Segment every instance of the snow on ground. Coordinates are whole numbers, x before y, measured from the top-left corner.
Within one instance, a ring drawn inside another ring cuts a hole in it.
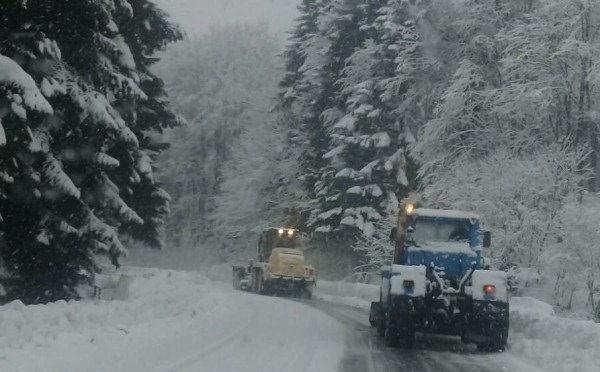
[[[329,302],[341,304],[354,307],[368,310],[372,301],[379,301],[379,286],[377,285],[359,283],[339,282],[335,282],[319,280],[314,293],[314,297],[321,300]]]
[[[536,361],[542,370],[550,372],[577,372],[600,371],[600,324],[589,321],[576,320],[559,317],[555,315],[552,306],[532,298],[526,297],[519,297],[511,299],[511,321],[510,352]]]
[[[0,371],[22,372],[37,371],[53,372],[86,371],[127,372],[226,371],[303,371],[326,372],[335,371],[342,356],[345,330],[341,324],[317,310],[303,304],[283,299],[252,295],[231,290],[228,286],[213,282],[197,273],[149,269],[128,268],[125,273],[131,277],[130,297],[123,301],[100,301],[60,302],[46,305],[26,306],[19,302],[14,302],[0,308]]]
[[[511,359],[524,361],[526,365],[533,365],[546,372],[585,372],[600,371],[600,324],[588,321],[569,319],[555,315],[552,306],[536,299],[528,297],[514,297],[510,299],[511,315],[511,328],[509,338],[509,348],[506,353]],[[319,281],[315,297],[325,301],[337,303],[364,309],[369,309],[371,301],[379,300],[379,286],[359,283],[329,282]]]

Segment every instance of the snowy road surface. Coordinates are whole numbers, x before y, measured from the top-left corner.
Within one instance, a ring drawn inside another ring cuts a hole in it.
[[[130,300],[93,303],[62,303],[43,306],[25,306],[16,302],[0,308],[0,371],[89,372],[227,372],[231,371],[298,372],[303,371],[330,372],[336,370],[343,352],[344,338],[344,326],[321,311],[305,305],[281,299],[236,292],[219,284],[212,283],[200,275],[156,270],[142,270],[134,273]]]
[[[515,350],[497,354],[481,354],[471,345],[464,345],[456,338],[428,336],[419,336],[414,350],[386,348],[369,325],[366,310],[317,300],[303,301],[262,296],[235,291],[223,284],[215,283],[196,273],[130,268],[126,273],[132,278],[129,297],[123,301],[86,301],[29,306],[16,302],[0,307],[0,372],[7,372],[233,372],[301,372],[365,372],[401,370],[407,372],[505,372],[545,372],[596,371],[600,330],[592,323],[560,319],[552,315],[551,310],[540,307],[538,312],[525,311],[515,313],[515,322],[524,333],[515,332],[511,342]],[[577,330],[562,342],[554,334],[554,329],[568,335],[567,329]],[[523,300],[522,309],[535,307],[535,300]],[[544,360],[536,361],[543,354]]]
[[[376,331],[369,326],[368,319],[368,313],[364,310],[351,308],[347,306],[318,301],[313,301],[311,305],[322,310],[345,325],[346,333],[345,352],[337,371],[352,371],[377,372],[401,370],[405,372],[427,372],[431,371],[440,372],[501,372],[505,371],[516,372],[534,372],[538,369],[513,357],[510,353],[492,354],[486,354],[478,353],[473,345],[465,345],[457,338],[450,337],[417,335],[415,348],[411,350],[388,348],[383,344],[383,340],[376,335]]]

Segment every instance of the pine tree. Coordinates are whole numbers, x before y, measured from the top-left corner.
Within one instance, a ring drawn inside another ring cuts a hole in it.
[[[346,59],[351,55],[353,51],[365,38],[365,33],[361,28],[362,23],[366,22],[367,16],[377,6],[369,1],[348,1],[336,0],[321,4],[321,10],[317,20],[318,32],[310,38],[309,45],[319,45],[319,50],[308,50],[309,55],[315,54],[319,58],[311,71],[311,75],[318,78],[317,89],[304,93],[304,101],[310,103],[311,115],[303,120],[303,130],[308,133],[307,141],[309,150],[305,162],[305,170],[304,179],[317,206],[312,211],[308,223],[314,231],[328,233],[333,229],[328,220],[339,218],[341,210],[337,206],[335,200],[327,200],[326,191],[334,173],[323,156],[328,152],[330,140],[328,132],[341,112],[340,108],[343,104],[337,84],[342,74]]]
[[[317,0],[302,0],[302,4],[297,7],[300,15],[296,20],[295,26],[288,41],[288,45],[283,55],[285,63],[286,74],[279,85],[284,89],[280,96],[281,104],[285,107],[289,107],[290,103],[300,96],[298,84],[303,78],[304,69],[302,69],[307,60],[308,47],[307,43],[318,31],[317,19],[320,11],[321,3]]]
[[[118,237],[119,230],[159,246],[157,232],[166,211],[167,195],[153,182],[150,154],[164,146],[151,142],[150,134],[164,127],[176,124],[175,116],[167,109],[161,84],[147,69],[154,60],[148,57],[168,42],[180,38],[180,32],[167,22],[164,14],[147,1],[61,1],[38,0],[25,2],[8,2],[0,5],[0,53],[17,62],[48,102],[50,109],[39,114],[34,107],[13,105],[2,121],[8,139],[1,165],[12,179],[0,203],[0,212],[4,217],[0,255],[7,270],[21,281],[20,292],[13,294],[27,301],[36,302],[78,297],[76,286],[90,282],[103,265],[101,257],[108,257],[115,266],[126,252]],[[11,101],[26,93],[12,85],[0,93]]]
[[[398,83],[397,60],[400,50],[412,48],[415,42],[414,31],[403,23],[409,16],[401,6],[402,2],[395,3],[396,8],[386,2],[376,1],[359,2],[337,2],[332,5],[329,17],[324,20],[333,36],[331,54],[330,75],[335,77],[328,106],[321,115],[321,127],[326,138],[327,148],[321,155],[323,161],[318,179],[315,183],[315,195],[319,201],[319,208],[314,211],[310,221],[317,232],[322,232],[330,239],[351,239],[358,234],[373,235],[375,222],[381,219],[388,201],[410,190],[409,179],[414,172],[406,156],[408,143],[412,138],[412,132],[398,118],[398,106],[407,89],[406,84]],[[336,35],[345,35],[336,39]]]
[[[362,27],[370,36],[348,59],[340,84],[346,103],[343,116],[333,127],[330,134],[333,147],[324,157],[329,159],[337,172],[333,181],[334,199],[342,201],[343,212],[339,227],[355,234],[373,235],[374,225],[385,213],[386,206],[390,201],[404,196],[414,187],[415,169],[408,156],[408,146],[413,140],[412,128],[402,118],[408,116],[399,110],[411,85],[411,77],[405,71],[407,66],[401,65],[403,55],[414,51],[418,39],[404,2],[392,2],[376,10],[378,16]]]

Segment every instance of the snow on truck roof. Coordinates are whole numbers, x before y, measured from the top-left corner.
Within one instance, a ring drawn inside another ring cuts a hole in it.
[[[438,218],[463,219],[475,220],[480,221],[480,216],[474,213],[467,212],[455,210],[444,210],[421,208],[413,210],[412,214],[423,217]]]

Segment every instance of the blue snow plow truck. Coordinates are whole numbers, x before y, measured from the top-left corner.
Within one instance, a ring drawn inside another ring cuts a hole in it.
[[[464,343],[476,343],[478,350],[490,352],[504,350],[507,343],[509,323],[508,286],[506,272],[489,270],[486,259],[481,256],[481,248],[490,246],[491,236],[490,232],[481,233],[478,215],[459,211],[426,209],[414,209],[413,205],[407,205],[400,214],[397,228],[392,229],[391,237],[395,242],[394,263],[381,269],[380,301],[371,303],[370,320],[372,326],[377,328],[378,334],[384,338],[386,345],[393,347],[401,346],[408,348],[413,346],[416,331],[460,336]]]

